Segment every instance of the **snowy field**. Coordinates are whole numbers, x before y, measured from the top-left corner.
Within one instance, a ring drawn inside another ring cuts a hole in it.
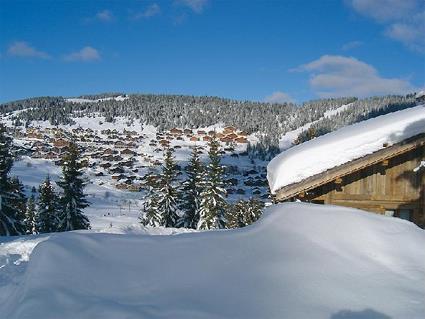
[[[127,192],[119,190],[111,185],[99,185],[95,183],[89,183],[85,190],[90,206],[83,211],[89,218],[91,225],[94,230],[101,230],[105,228],[113,228],[117,226],[135,227],[138,222],[138,217],[142,208],[141,193]],[[61,168],[55,165],[52,161],[41,159],[34,159],[27,157],[23,157],[22,160],[15,162],[10,175],[18,176],[23,183],[27,194],[30,194],[32,186],[38,187],[46,177],[48,173],[53,181],[59,181],[61,174]]]
[[[309,204],[294,203],[271,206],[257,223],[244,229],[183,234],[172,236],[148,236],[148,229],[118,234],[99,233],[84,231],[46,235],[9,238],[0,245],[0,317],[9,319],[22,318],[64,319],[85,318],[239,318],[356,319],[422,319],[425,312],[425,232],[410,222],[346,208]]]

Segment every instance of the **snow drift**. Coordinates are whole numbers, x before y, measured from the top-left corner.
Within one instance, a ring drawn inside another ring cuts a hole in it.
[[[422,318],[425,311],[425,232],[407,221],[346,208],[297,203],[270,206],[263,218],[255,225],[239,230],[196,233],[167,236],[125,235],[78,232],[55,234],[37,245],[31,255],[25,271],[14,284],[0,286],[0,317],[9,319],[18,318],[186,318],[324,318],[328,319],[357,318]]]
[[[327,170],[372,153],[384,148],[384,144],[392,145],[410,137],[425,132],[425,105],[415,107],[381,116],[345,127],[338,130],[293,147],[272,159],[267,168],[267,176],[271,192],[276,193],[280,188],[303,180],[308,177],[321,173]]]

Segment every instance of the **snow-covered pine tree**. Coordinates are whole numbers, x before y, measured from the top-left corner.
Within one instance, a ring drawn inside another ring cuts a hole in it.
[[[178,224],[179,227],[191,228],[196,229],[199,221],[200,213],[200,197],[203,187],[205,170],[200,159],[200,151],[199,147],[194,147],[188,164],[186,168],[187,178],[183,185],[181,200],[181,209],[183,213]]]
[[[39,196],[37,214],[37,231],[40,233],[45,233],[54,232],[58,230],[59,224],[59,220],[58,197],[55,191],[52,183],[48,175],[45,180],[39,187]]]
[[[177,224],[180,217],[178,207],[178,194],[176,185],[176,180],[179,173],[177,170],[176,163],[174,159],[172,149],[168,147],[164,153],[164,162],[162,166],[162,172],[160,176],[159,182],[159,186],[158,211],[161,216],[161,225],[165,227],[177,227]]]
[[[25,217],[26,205],[27,199],[24,191],[24,187],[20,180],[15,176],[14,176],[10,178],[9,186],[10,188],[10,192],[13,196],[13,200],[11,202],[11,206],[13,206],[17,214],[18,218],[21,222],[24,228],[23,230],[25,231],[25,226],[24,221]]]
[[[90,224],[88,218],[83,214],[82,210],[90,205],[89,204],[84,193],[85,184],[82,176],[81,165],[78,160],[80,156],[80,152],[77,145],[74,143],[70,143],[68,154],[65,155],[63,159],[62,173],[63,175],[58,183],[59,186],[63,189],[63,193],[60,199],[61,212],[59,214],[59,218],[58,231],[67,231],[81,229],[90,229]]]
[[[25,217],[26,233],[29,234],[38,234],[37,219],[36,202],[34,194],[33,193],[27,201]]]
[[[158,180],[159,176],[157,175],[150,174],[145,177],[146,181],[146,184],[148,188],[147,192],[143,199],[144,199],[143,209],[140,218],[140,223],[147,226],[157,227],[161,225],[161,215],[158,210],[159,193]]]
[[[0,123],[0,235],[6,236],[23,234],[25,231],[25,226],[23,222],[22,213],[19,209],[19,199],[17,196],[16,191],[17,191],[8,175],[13,165],[13,159],[10,152],[11,142],[11,138],[6,135],[6,128]]]
[[[224,175],[224,169],[220,162],[221,162],[220,153],[220,146],[219,142],[215,136],[209,141],[209,159],[210,161],[208,165],[203,189],[201,193],[200,212],[200,218],[197,227],[199,229],[218,229],[225,228],[226,221],[225,218],[225,213],[227,204],[225,199],[226,193],[224,186],[223,173]]]
[[[229,208],[226,213],[227,221],[227,228],[238,228],[247,226],[253,223],[259,219],[262,213],[262,210],[264,206],[264,203],[256,199],[252,198],[247,201],[241,200],[237,202],[237,203],[233,205],[229,205]]]

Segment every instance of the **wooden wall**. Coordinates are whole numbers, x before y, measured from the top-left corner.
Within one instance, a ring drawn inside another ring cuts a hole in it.
[[[343,177],[308,192],[301,200],[306,200],[319,203],[331,204],[359,208],[365,210],[384,214],[385,210],[390,210],[411,209],[413,213],[411,220],[423,228],[425,225],[425,178],[424,169],[416,173],[412,171],[419,165],[420,161],[425,159],[425,147],[421,147],[399,156],[398,156]]]

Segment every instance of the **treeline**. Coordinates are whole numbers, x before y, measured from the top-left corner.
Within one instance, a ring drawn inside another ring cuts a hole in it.
[[[46,233],[90,228],[89,220],[81,211],[89,205],[83,190],[85,185],[82,176],[81,166],[78,160],[80,153],[76,144],[71,144],[68,153],[63,157],[62,176],[57,183],[62,192],[57,193],[49,175],[39,187],[37,197],[37,190],[33,187],[31,195],[27,200],[24,191],[24,187],[17,177],[10,177],[9,173],[13,165],[13,158],[10,151],[11,147],[11,138],[6,135],[4,126],[0,124],[0,236]]]
[[[336,108],[354,100],[354,98],[325,99],[312,101],[299,105],[291,103],[275,104],[247,101],[240,101],[214,97],[203,97],[176,95],[147,95],[128,95],[128,99],[120,101],[113,99],[90,103],[77,103],[68,101],[61,97],[51,97],[35,98],[7,103],[0,105],[0,112],[5,113],[18,110],[25,110],[16,114],[15,119],[24,123],[36,120],[48,120],[52,125],[72,123],[72,117],[100,115],[105,117],[107,121],[113,122],[116,117],[125,117],[132,121],[153,125],[161,130],[166,130],[175,127],[186,127],[195,128],[208,126],[221,122],[227,125],[233,125],[249,133],[275,131],[284,132],[320,118],[328,110]],[[103,94],[83,97],[95,100],[99,98],[117,96],[116,94]]]
[[[241,200],[235,204],[231,204],[226,201],[226,188],[224,176],[224,168],[220,163],[220,143],[213,137],[209,143],[209,149],[208,153],[209,161],[207,165],[203,164],[200,158],[200,151],[198,147],[194,147],[188,165],[184,168],[186,176],[183,180],[178,178],[182,173],[175,162],[172,148],[167,148],[164,152],[164,162],[161,168],[161,172],[157,174],[152,174],[146,177],[148,188],[144,201],[144,205],[140,220],[143,225],[151,226],[180,227],[205,230],[210,229],[235,228],[246,226],[256,221],[262,214],[263,202],[253,198],[247,201]]]

